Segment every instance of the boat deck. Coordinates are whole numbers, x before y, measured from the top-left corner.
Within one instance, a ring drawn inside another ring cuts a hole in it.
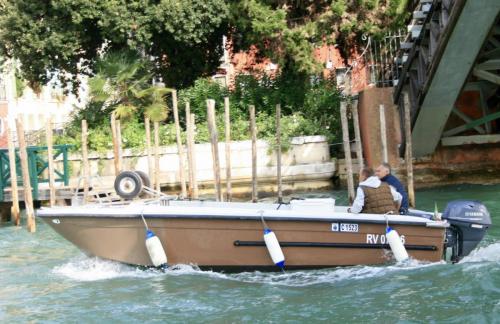
[[[292,200],[290,204],[264,203],[250,203],[228,202],[171,200],[137,201],[125,204],[90,204],[82,206],[43,208],[36,213],[38,217],[70,216],[81,217],[90,217],[135,218],[142,215],[146,218],[189,218],[212,219],[250,219],[310,221],[321,221],[325,222],[340,221],[366,223],[381,223],[415,225],[430,227],[447,227],[448,223],[444,221],[435,221],[428,219],[431,214],[421,211],[413,211],[414,216],[406,215],[388,214],[384,215],[378,214],[355,214],[347,212],[347,206],[335,206],[334,199],[307,199],[305,200]]]

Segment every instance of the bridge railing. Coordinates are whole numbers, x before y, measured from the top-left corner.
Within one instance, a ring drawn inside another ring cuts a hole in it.
[[[34,200],[38,200],[39,194],[39,184],[49,182],[48,176],[45,171],[48,170],[47,151],[47,146],[29,146],[27,149],[29,174]],[[73,146],[65,144],[63,145],[53,145],[53,160],[62,159],[62,170],[54,170],[56,182],[63,182],[66,187],[69,183],[69,165],[68,161],[69,149]],[[5,201],[5,189],[11,186],[11,175],[9,163],[8,149],[0,149],[0,201]],[[16,148],[16,166],[17,182],[19,186],[23,185],[19,152]]]

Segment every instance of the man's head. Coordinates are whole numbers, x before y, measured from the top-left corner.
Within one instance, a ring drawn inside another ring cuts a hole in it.
[[[368,167],[364,167],[360,172],[359,176],[359,180],[360,182],[364,181],[368,178],[374,175],[374,173],[373,169]]]
[[[391,173],[391,168],[389,164],[384,162],[384,163],[381,164],[376,168],[375,173],[379,179],[381,179]]]

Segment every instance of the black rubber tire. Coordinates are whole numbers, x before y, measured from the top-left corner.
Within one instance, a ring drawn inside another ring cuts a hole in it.
[[[145,172],[138,170],[133,171],[138,174],[140,177],[142,181],[143,186],[151,188],[151,182],[148,174]]]
[[[121,198],[126,199],[133,199],[137,197],[142,191],[142,186],[143,184],[140,175],[133,171],[122,171],[115,179],[114,183],[114,187],[116,192]]]

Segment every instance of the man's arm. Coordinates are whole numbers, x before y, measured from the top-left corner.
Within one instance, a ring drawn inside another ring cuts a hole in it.
[[[356,196],[352,206],[350,209],[350,212],[353,213],[359,213],[362,211],[364,204],[364,193],[361,187],[358,187],[357,190]]]
[[[394,187],[390,185],[389,188],[390,186],[391,193],[395,202],[397,202],[397,209],[398,211],[401,207],[402,200],[402,196]]]

